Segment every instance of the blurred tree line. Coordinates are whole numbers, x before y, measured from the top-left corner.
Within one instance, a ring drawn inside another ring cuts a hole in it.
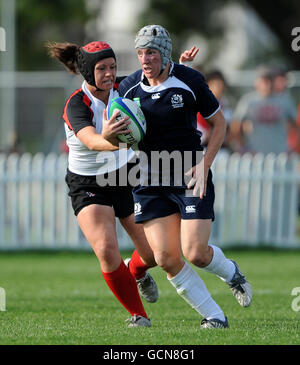
[[[232,0],[215,0],[203,1],[187,0],[183,1],[179,0],[149,0],[148,5],[139,17],[139,28],[147,24],[159,24],[164,25],[167,30],[172,34],[173,46],[173,58],[178,59],[187,38],[191,32],[196,32],[206,37],[212,46],[211,49],[218,49],[218,43],[222,42],[223,25],[217,22],[212,22],[212,14],[218,7],[223,6]]]
[[[300,4],[299,0],[235,0],[211,0],[207,1],[187,0],[149,0],[147,6],[139,18],[139,27],[149,24],[162,24],[172,33],[174,41],[174,59],[178,58],[187,37],[191,32],[198,33],[204,36],[209,41],[211,50],[208,61],[217,55],[217,50],[224,40],[225,24],[218,22],[218,20],[214,15],[216,10],[222,8],[228,4],[240,4],[252,8],[270,29],[276,37],[278,41],[278,54],[283,54],[290,65],[295,69],[300,69],[300,54],[292,50],[291,43],[293,38],[291,32],[293,28],[300,25]],[[263,57],[267,58],[269,54],[264,54]],[[233,15],[232,22],[236,21]]]
[[[45,48],[45,41],[49,40],[61,42],[68,41],[81,44],[84,40],[85,36],[85,25],[90,16],[87,11],[85,1],[84,0],[16,0],[16,25],[17,23],[16,41],[17,45],[16,64],[17,69],[21,71],[40,70],[48,70],[58,66],[48,57]]]
[[[278,52],[285,55],[292,67],[300,69],[300,55],[291,49],[291,31],[293,27],[300,26],[300,5],[299,0],[241,0],[211,0],[207,1],[191,0],[148,0],[146,8],[138,19],[138,27],[148,24],[163,24],[172,34],[174,42],[174,58],[178,58],[187,37],[191,32],[200,34],[210,42],[210,51],[209,58],[213,59],[216,55],[217,50],[224,41],[225,24],[219,21],[214,15],[217,10],[227,5],[236,3],[250,6],[257,13],[276,36],[279,42]],[[45,51],[44,44],[46,40],[76,42],[82,44],[85,40],[85,26],[92,16],[87,9],[87,0],[16,0],[17,46],[17,69],[22,71],[31,70],[47,70],[59,67],[50,60]],[[99,0],[98,9],[104,2]],[[236,22],[233,16],[232,22]]]
[[[300,27],[300,4],[299,0],[247,0],[247,2],[257,13],[261,17],[271,30],[278,38],[282,52],[286,55],[294,69],[300,69],[300,53],[292,50],[291,43],[292,39],[291,32],[294,27]]]
[[[291,32],[293,27],[300,26],[300,0],[211,0],[207,1],[195,0],[142,0],[147,4],[139,19],[132,19],[132,26],[135,30],[147,24],[162,24],[171,32],[174,46],[173,58],[177,59],[186,41],[191,34],[198,34],[209,42],[209,50],[206,63],[218,56],[218,50],[222,47],[228,47],[228,42],[225,37],[226,29],[226,23],[216,16],[217,12],[227,5],[236,4],[242,4],[249,7],[255,11],[278,39],[278,46],[276,52],[286,58],[293,69],[300,69],[300,52],[293,52],[291,46],[292,39]],[[66,41],[83,44],[88,40],[87,31],[88,27],[92,35],[95,28],[95,36],[101,36],[98,32],[101,27],[96,27],[102,7],[107,0],[16,0],[16,67],[18,71],[59,70],[64,67],[53,60],[46,54],[45,41],[53,41],[62,42]],[[62,124],[60,116],[61,105],[64,98],[63,89],[32,88],[28,93],[26,88],[18,88],[16,98],[16,135],[20,137],[23,144],[24,150],[35,152],[39,150],[46,152],[56,150],[63,133]],[[257,59],[250,54],[244,67],[251,68],[256,65]],[[260,54],[261,60],[267,60],[274,55],[262,50]],[[253,43],[255,48],[260,48],[256,38]],[[230,20],[233,24],[238,21],[234,16]],[[12,0],[0,0],[0,4],[8,2]],[[114,13],[103,16],[114,17]]]

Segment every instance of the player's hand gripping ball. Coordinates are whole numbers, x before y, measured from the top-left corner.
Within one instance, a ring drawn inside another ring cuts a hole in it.
[[[141,109],[135,102],[130,99],[119,97],[114,99],[109,103],[108,108],[108,118],[111,118],[115,111],[119,111],[119,115],[117,116],[116,121],[118,121],[128,116],[130,123],[127,127],[131,132],[127,134],[121,134],[117,137],[123,142],[131,145],[140,142],[143,138],[146,132],[146,121],[143,113]]]

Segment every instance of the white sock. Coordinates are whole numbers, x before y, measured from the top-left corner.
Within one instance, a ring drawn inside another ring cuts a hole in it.
[[[175,277],[168,279],[172,285],[176,288],[178,294],[187,302],[199,313],[205,318],[208,319],[217,318],[224,322],[225,318],[223,311],[213,299],[207,289],[205,284],[198,274],[192,269],[192,267],[185,262],[185,264],[182,269]]]
[[[205,271],[216,274],[217,275],[224,281],[229,282],[233,277],[235,273],[235,266],[232,261],[226,258],[223,252],[219,247],[213,245],[209,245],[213,248],[213,256],[212,260],[209,265],[203,268]]]

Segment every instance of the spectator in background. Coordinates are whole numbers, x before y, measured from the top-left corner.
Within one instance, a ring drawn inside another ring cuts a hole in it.
[[[273,90],[275,93],[282,94],[288,94],[287,87],[287,76],[286,71],[281,68],[275,68],[273,71]]]
[[[258,70],[258,75],[255,81],[255,91],[242,96],[239,101],[233,116],[233,124],[238,132],[242,137],[242,141],[245,146],[241,145],[241,152],[246,151],[254,153],[260,152],[266,154],[272,152],[276,154],[289,151],[287,142],[288,130],[294,123],[296,116],[290,105],[283,96],[274,91],[274,70],[263,67]]]
[[[214,70],[206,74],[206,81],[210,89],[216,98],[219,102],[222,111],[228,128],[231,118],[232,112],[229,106],[228,101],[224,95],[227,88],[227,83],[224,76],[222,72],[218,70]],[[209,123],[202,117],[200,113],[198,113],[197,118],[197,124],[198,128],[202,133],[201,143],[203,146],[207,146],[211,131],[211,127]],[[227,142],[225,138],[222,148],[227,148]]]
[[[300,103],[299,101],[297,115],[296,120],[296,124],[292,126],[289,128],[288,137],[288,143],[289,151],[292,153],[296,153],[300,154]]]
[[[285,106],[290,113],[289,120],[295,120],[296,118],[296,123],[289,123],[288,127],[288,138],[287,136],[288,150],[291,152],[295,152],[300,153],[300,121],[299,114],[297,118],[297,109],[296,104],[291,95],[288,89],[288,82],[287,73],[284,69],[280,68],[276,68],[274,71],[273,90],[275,95],[279,96],[279,101]],[[299,111],[300,113],[300,106]]]

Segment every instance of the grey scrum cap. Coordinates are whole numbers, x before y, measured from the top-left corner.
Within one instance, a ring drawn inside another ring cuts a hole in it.
[[[148,25],[139,30],[136,36],[135,41],[135,48],[153,48],[157,50],[161,53],[162,61],[162,71],[166,67],[171,60],[172,48],[172,42],[169,34],[166,29],[159,25]]]

